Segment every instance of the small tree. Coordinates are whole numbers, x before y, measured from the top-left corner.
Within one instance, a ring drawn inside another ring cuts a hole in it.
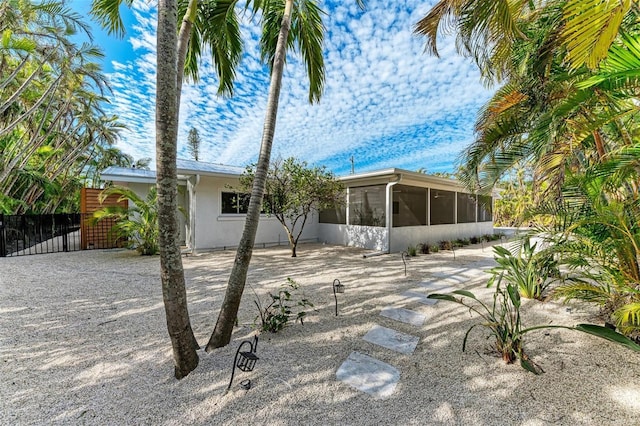
[[[189,131],[188,135],[187,148],[189,152],[196,161],[198,161],[199,153],[199,149],[201,141],[197,128],[192,127]]]
[[[309,215],[313,211],[335,206],[338,203],[343,202],[344,187],[331,172],[326,171],[326,167],[308,167],[307,162],[301,162],[293,158],[289,158],[284,161],[280,159],[274,161],[270,167],[267,178],[263,206],[265,212],[276,217],[285,229],[291,248],[292,257],[296,257],[296,247]],[[255,171],[254,166],[249,166],[240,180],[241,189],[248,192],[252,187]]]

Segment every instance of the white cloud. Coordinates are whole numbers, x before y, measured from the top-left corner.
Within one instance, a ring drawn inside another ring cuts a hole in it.
[[[425,167],[430,171],[450,170],[461,150],[472,141],[475,113],[491,94],[480,84],[478,72],[473,62],[456,54],[453,40],[445,40],[440,46],[441,59],[423,54],[425,40],[412,35],[412,28],[435,2],[408,0],[394,2],[369,0],[363,13],[350,0],[345,2],[325,1],[327,33],[325,43],[326,84],[321,103],[308,105],[308,80],[299,55],[289,54],[283,80],[278,117],[272,155],[295,156],[312,163],[323,164],[339,174],[348,173],[350,156],[355,155],[358,171],[395,167],[413,169]],[[262,133],[269,80],[268,69],[260,63],[257,21],[249,23],[246,16],[243,28],[246,49],[238,73],[234,98],[226,99],[217,96],[217,81],[210,58],[204,58],[201,65],[201,81],[196,85],[184,84],[181,103],[179,156],[187,157],[184,145],[189,129],[196,126],[202,138],[201,160],[242,166],[257,159]],[[155,16],[149,2],[141,1],[134,4],[137,23],[128,33],[130,43],[134,48],[135,59],[127,61],[115,57],[114,73],[109,76],[115,93],[111,109],[129,128],[122,136],[121,149],[135,157],[155,157]]]

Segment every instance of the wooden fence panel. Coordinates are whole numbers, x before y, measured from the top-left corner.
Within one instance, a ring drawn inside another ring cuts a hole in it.
[[[100,203],[99,198],[102,189],[82,188],[81,193],[81,211],[82,215],[81,232],[81,247],[83,250],[90,249],[99,249],[120,247],[124,247],[125,241],[118,240],[112,235],[111,230],[115,220],[111,219],[106,219],[102,221],[97,225],[93,225],[90,220],[93,213],[107,206],[120,206],[124,208],[128,208],[128,200],[118,201],[119,195],[112,195],[106,198],[103,203]]]

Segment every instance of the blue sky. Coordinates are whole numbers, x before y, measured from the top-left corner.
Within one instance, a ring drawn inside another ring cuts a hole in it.
[[[324,94],[319,104],[308,105],[308,84],[301,58],[293,52],[288,55],[284,76],[272,156],[294,156],[313,164],[324,165],[339,175],[348,174],[351,168],[350,157],[354,157],[356,173],[393,167],[415,170],[425,167],[429,173],[453,171],[460,152],[473,140],[473,126],[477,112],[492,93],[480,84],[478,71],[472,61],[457,54],[451,37],[440,40],[440,59],[424,54],[424,39],[412,35],[412,27],[435,4],[435,0],[369,0],[365,11],[358,10],[355,0],[331,1],[319,1],[327,13],[325,47],[326,80]],[[256,161],[262,133],[269,79],[267,68],[261,64],[257,42],[260,32],[257,19],[251,22],[246,16],[242,24],[245,52],[239,69],[233,99],[216,96],[217,82],[209,57],[203,57],[200,83],[183,85],[179,139],[179,158],[190,158],[184,146],[190,127],[197,128],[202,140],[200,157],[202,161],[242,166]],[[106,53],[104,69],[114,91],[108,111],[119,116],[129,129],[122,133],[118,147],[135,158],[155,157],[154,101],[155,93],[155,1],[140,0],[124,15],[128,33],[122,41],[95,29],[95,41]],[[69,5],[86,16],[91,1],[74,0]]]

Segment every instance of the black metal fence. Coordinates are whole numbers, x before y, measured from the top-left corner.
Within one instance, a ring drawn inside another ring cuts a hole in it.
[[[0,215],[0,257],[29,255],[36,254],[62,252],[78,251],[84,248],[93,248],[92,244],[88,247],[83,247],[82,241],[87,241],[93,235],[103,236],[109,234],[113,222],[102,222],[88,227],[88,220],[91,215],[85,215],[77,213],[69,214],[19,215]],[[116,242],[108,247],[103,246],[99,248],[109,248],[119,246]]]

